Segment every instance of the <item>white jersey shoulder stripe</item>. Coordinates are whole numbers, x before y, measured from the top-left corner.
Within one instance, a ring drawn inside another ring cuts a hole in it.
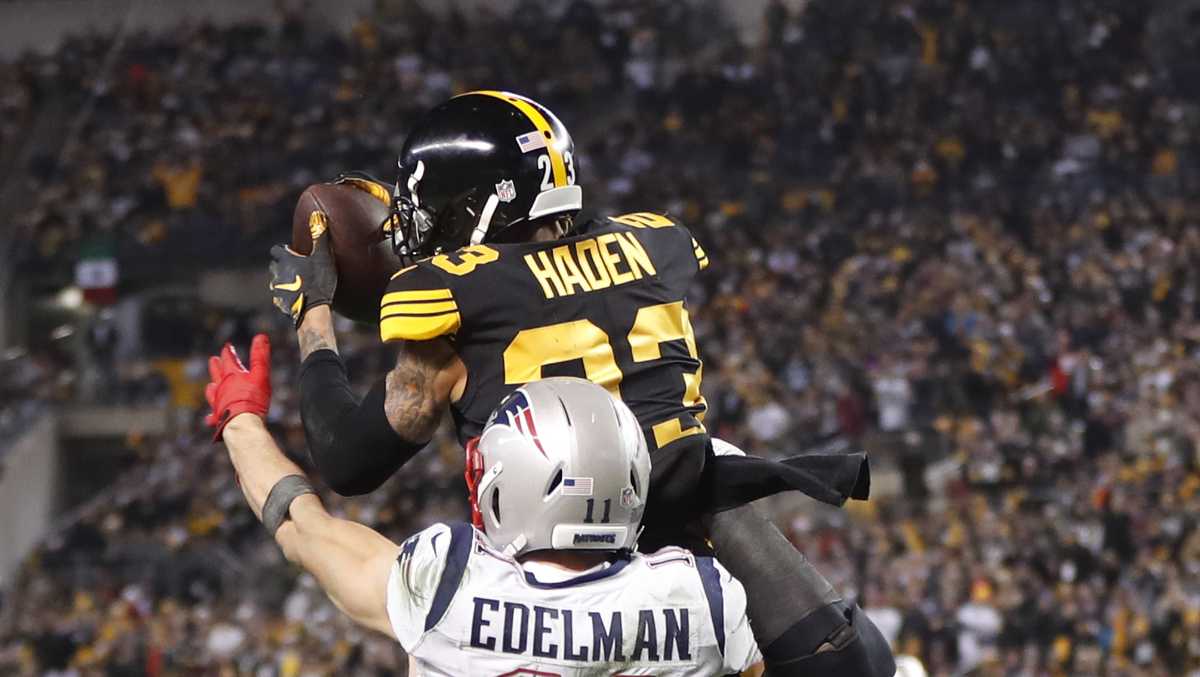
[[[707,601],[713,626],[714,633],[721,655],[725,654],[725,608],[724,591],[721,584],[720,575],[716,568],[713,557],[708,556],[700,556],[695,558],[696,567],[702,582],[703,591]]]
[[[460,522],[451,525],[445,565],[430,607],[425,619],[424,631],[429,632],[442,620],[462,581],[475,540],[475,532],[470,524]],[[432,537],[437,539],[438,534]]]

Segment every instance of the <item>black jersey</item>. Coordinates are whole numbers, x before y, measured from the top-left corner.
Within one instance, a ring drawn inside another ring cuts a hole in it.
[[[396,273],[382,298],[380,330],[383,341],[426,340],[445,335],[451,339],[468,373],[465,391],[453,408],[460,441],[478,435],[491,411],[503,397],[522,384],[550,376],[576,376],[589,379],[622,398],[642,423],[651,449],[662,448],[673,441],[704,432],[702,421],[707,404],[700,393],[701,363],[683,297],[697,272],[708,265],[707,256],[686,228],[664,215],[636,213],[591,222],[580,234],[551,242],[475,245],[427,259]]]

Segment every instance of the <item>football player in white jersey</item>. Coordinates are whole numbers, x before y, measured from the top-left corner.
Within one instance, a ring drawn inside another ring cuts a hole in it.
[[[491,416],[478,442],[468,449],[467,480],[471,493],[474,524],[436,524],[398,545],[365,526],[330,516],[300,469],[282,454],[264,424],[270,390],[268,342],[261,334],[252,345],[250,370],[244,368],[229,345],[209,363],[212,381],[206,392],[214,413],[208,419],[226,444],[247,501],[289,558],[313,574],[336,605],[358,623],[397,638],[422,675],[723,675],[757,669],[761,658],[748,622],[744,589],[716,560],[673,547],[646,555],[634,552],[649,488],[650,460],[641,428],[629,408],[602,388],[582,379],[557,378],[526,384],[506,398]]]
[[[338,352],[331,311],[338,277],[327,226],[332,215],[319,210],[308,214],[314,253],[305,257],[282,245],[272,248],[272,291],[276,305],[294,320],[302,359],[299,382],[301,412],[313,466],[334,491],[347,496],[372,492],[425,446],[445,411],[452,408],[460,441],[477,437],[495,405],[522,383],[541,378],[544,368],[570,369],[621,396],[639,418],[651,447],[655,488],[645,512],[642,546],[681,545],[699,554],[714,554],[745,588],[750,619],[772,677],[892,677],[896,670],[889,646],[868,617],[828,581],[749,500],[796,488],[821,501],[840,506],[848,497],[866,498],[869,481],[864,454],[803,454],[780,460],[721,454],[702,425],[701,365],[685,306],[686,292],[709,258],[684,225],[663,214],[640,212],[574,224],[582,205],[582,186],[576,181],[573,141],[561,120],[542,104],[514,93],[485,90],[458,95],[436,107],[413,126],[400,153],[394,188],[358,175],[338,180],[391,203],[391,213],[378,226],[406,267],[391,278],[380,303],[381,339],[397,347],[395,367],[362,398],[351,388],[345,362]],[[637,249],[637,275],[605,242]]]

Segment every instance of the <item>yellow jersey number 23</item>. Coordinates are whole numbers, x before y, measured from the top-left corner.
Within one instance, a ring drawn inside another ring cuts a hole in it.
[[[520,330],[503,353],[505,384],[522,384],[540,379],[545,365],[575,360],[582,360],[586,378],[619,397],[622,375],[607,334],[590,320],[581,319]],[[647,362],[662,358],[661,343],[683,339],[691,358],[699,359],[693,330],[682,301],[644,306],[637,311],[635,321],[627,337],[633,363]],[[680,419],[676,417],[651,426],[655,443],[658,449],[680,438],[704,432],[702,423],[684,428]],[[684,373],[682,403],[684,407],[705,407],[705,402],[700,393],[701,367],[694,373]],[[703,420],[702,410],[695,418]]]
[[[505,384],[515,385],[539,380],[546,365],[582,359],[586,378],[620,397],[619,387],[623,376],[607,334],[590,320],[580,319],[525,329],[518,332],[503,353]],[[640,307],[627,338],[634,364],[662,358],[661,343],[683,339],[690,357],[699,361],[693,329],[683,300]],[[477,267],[498,260],[498,252],[486,245],[472,245],[450,255],[435,256],[429,262],[452,275],[466,275]],[[675,417],[651,426],[656,446],[661,448],[680,438],[705,432],[702,423],[684,428],[680,418]],[[696,420],[702,421],[706,404],[700,392],[702,366],[693,373],[684,373],[682,403],[685,408],[700,407]]]

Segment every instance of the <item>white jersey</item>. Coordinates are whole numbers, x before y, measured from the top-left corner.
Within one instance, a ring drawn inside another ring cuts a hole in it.
[[[527,675],[537,677],[600,675],[723,675],[741,672],[761,659],[747,619],[744,588],[713,558],[694,555],[683,549],[667,548],[650,555],[618,555],[607,564],[564,580],[539,582],[531,569],[488,546],[482,534],[466,523],[434,525],[406,540],[389,576],[387,610],[395,636],[416,663],[419,675],[474,676]]]

